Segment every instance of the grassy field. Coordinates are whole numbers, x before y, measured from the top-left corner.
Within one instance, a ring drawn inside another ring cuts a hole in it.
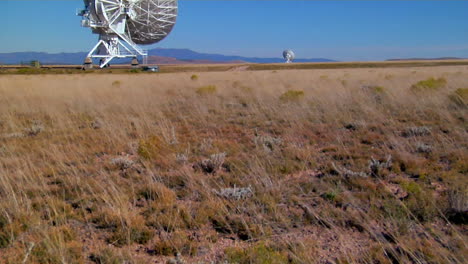
[[[399,68],[422,67],[447,66],[468,66],[468,60],[420,60],[418,61],[388,61],[366,62],[336,62],[314,63],[299,63],[287,64],[283,63],[277,64],[213,64],[161,65],[160,69],[160,73],[197,72],[243,71],[283,70],[340,69],[371,68]],[[132,69],[130,65],[114,65],[109,68],[100,69],[95,64],[94,68],[84,71],[82,69],[82,65],[45,65],[40,68],[33,68],[28,66],[12,65],[0,65],[0,74],[19,74],[23,75],[40,74],[137,74],[155,74],[153,73],[146,73],[140,69]]]
[[[467,238],[468,184],[468,66],[453,66],[341,69],[275,69],[248,71],[148,74],[44,74],[0,74],[0,263],[382,263],[466,263],[468,256]]]

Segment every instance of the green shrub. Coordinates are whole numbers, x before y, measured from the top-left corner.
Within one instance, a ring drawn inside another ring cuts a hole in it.
[[[242,240],[249,240],[257,238],[262,235],[261,229],[258,225],[254,224],[248,219],[243,219],[243,217],[238,215],[235,215],[226,217],[219,216],[215,216],[211,220],[213,227],[217,232],[225,234],[235,234]]]
[[[198,248],[198,243],[191,237],[183,231],[175,231],[177,232],[169,233],[168,237],[162,238],[153,245],[155,246],[151,249],[155,252],[154,253],[158,255],[173,256],[178,253],[185,255],[192,255],[190,256],[196,255]]]
[[[320,78],[321,79],[325,80],[329,78],[328,77],[327,75],[321,75]]]
[[[385,92],[385,88],[381,86],[374,86],[373,89],[374,92],[377,93],[383,93]]]
[[[162,156],[168,154],[166,153],[170,150],[164,140],[159,137],[155,136],[152,136],[146,139],[141,139],[139,142],[137,152],[139,156],[145,159],[154,159]]]
[[[449,95],[449,99],[453,102],[459,106],[468,106],[468,88],[460,88],[456,90],[451,94]]]
[[[419,195],[422,191],[422,189],[419,184],[418,184],[414,182],[405,182],[401,184],[403,189],[409,193],[410,194],[415,195]]]
[[[153,207],[145,212],[146,220],[146,225],[152,228],[155,228],[159,230],[163,230],[167,232],[174,232],[181,229],[193,228],[200,225],[200,223],[196,223],[193,218],[190,212],[186,207],[179,205],[174,205],[170,204],[162,205],[158,202],[153,203]]]
[[[127,256],[123,256],[112,250],[108,248],[106,248],[98,253],[94,253],[90,255],[89,259],[95,263],[100,264],[113,264],[130,263],[134,263],[131,261],[131,257]]]
[[[448,209],[446,213],[447,218],[453,223],[465,225],[468,224],[468,192],[466,184],[459,184],[455,187],[451,187],[448,191]]]
[[[195,74],[194,74],[189,78],[193,81],[195,81],[199,79],[199,76]]]
[[[117,80],[115,81],[113,81],[112,84],[113,87],[120,87],[121,85],[121,81]]]
[[[61,263],[60,258],[58,254],[54,254],[54,252],[49,252],[51,251],[47,246],[45,243],[40,243],[40,244],[34,247],[31,253],[31,259],[37,261],[36,263],[42,263],[59,264]]]
[[[35,246],[31,248],[30,262],[26,263],[48,263],[52,264],[69,263],[84,263],[83,245],[77,241],[76,233],[69,227],[62,227],[60,228],[54,228],[47,233],[40,242],[38,242]]]
[[[459,96],[464,100],[468,100],[468,88],[460,88],[458,89],[454,92],[454,93]]]
[[[288,91],[284,93],[280,96],[280,100],[284,102],[293,101],[297,101],[303,98],[305,95],[304,91],[298,90],[288,90]]]
[[[95,224],[97,228],[102,229],[107,229],[116,230],[118,226],[120,226],[122,222],[121,218],[116,214],[109,210],[102,210],[100,211],[95,213],[90,220],[91,220],[91,222]]]
[[[332,191],[324,193],[320,196],[324,199],[329,201],[334,202],[337,197],[337,196],[336,192]]]
[[[5,248],[9,245],[11,241],[11,237],[8,231],[9,224],[7,218],[2,215],[0,215],[0,248]]]
[[[446,86],[447,82],[445,78],[437,78],[439,79],[432,78],[428,78],[430,79],[423,80],[416,83],[411,86],[411,90],[416,91],[414,92],[428,91],[432,91],[437,90]]]
[[[170,204],[171,205],[175,202],[176,198],[176,194],[171,189],[167,188],[164,184],[160,183],[154,183],[145,186],[138,192],[138,196],[144,198],[145,200],[152,201],[157,201],[159,205],[160,204],[162,205],[166,205]]]
[[[263,244],[260,244],[253,247],[248,248],[244,249],[238,248],[227,248],[225,251],[227,257],[228,263],[251,264],[272,264],[289,263],[288,257],[285,253],[278,251],[271,247],[267,246]]]
[[[116,246],[131,245],[132,243],[145,244],[152,238],[154,234],[147,228],[143,226],[135,227],[123,227],[121,226],[115,230],[109,238],[108,242]]]
[[[10,236],[6,233],[2,232],[1,234],[0,232],[0,248],[4,248],[8,247],[11,241]]]
[[[433,198],[431,191],[427,189],[423,189],[420,185],[414,182],[403,182],[401,184],[402,188],[410,195],[404,201],[407,207],[410,211],[419,221],[426,222],[432,220],[435,215],[436,215],[437,209],[434,203]]]
[[[197,89],[196,92],[199,95],[206,95],[215,94],[217,90],[217,87],[214,85],[207,85],[209,86],[204,86]]]

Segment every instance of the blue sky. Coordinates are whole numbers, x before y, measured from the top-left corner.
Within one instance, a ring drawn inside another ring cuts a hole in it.
[[[189,48],[199,52],[218,53],[230,55],[269,57],[280,57],[284,48],[292,48],[300,58],[328,58],[347,61],[360,60],[381,60],[390,58],[455,56],[468,58],[468,1],[394,1],[352,1],[250,0],[179,0],[179,19],[174,30],[168,38],[157,44],[150,47]],[[93,46],[97,39],[88,28],[80,28],[80,17],[75,16],[75,12],[83,6],[83,0],[0,0],[0,10],[4,11],[2,15],[5,22],[0,31],[0,52],[29,51],[64,52],[87,51]]]

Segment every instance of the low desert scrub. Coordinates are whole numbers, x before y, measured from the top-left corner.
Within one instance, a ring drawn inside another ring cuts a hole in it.
[[[102,264],[107,263],[111,264],[126,263],[136,263],[132,257],[130,255],[126,254],[122,254],[110,248],[106,248],[98,252],[94,253],[93,253],[89,256],[89,260],[93,262],[91,263]]]
[[[464,224],[468,223],[468,193],[466,184],[462,183],[462,186],[455,186],[450,188],[448,192],[448,199],[449,205],[447,213],[448,218],[453,222],[459,224]]]
[[[197,81],[199,78],[199,76],[195,74],[191,75],[190,79],[193,81]]]
[[[215,154],[212,154],[209,159],[205,159],[201,161],[197,164],[196,163],[195,168],[198,168],[205,173],[212,174],[213,174],[221,170],[225,160],[226,154],[227,153],[219,153]]]
[[[455,94],[461,98],[466,101],[467,99],[468,101],[468,88],[458,88],[458,89],[454,91],[454,95]]]
[[[281,138],[277,137],[256,135],[254,138],[254,142],[257,146],[261,146],[266,152],[270,152],[274,150],[279,148],[279,147],[282,143],[283,142]]]
[[[284,102],[298,101],[299,100],[303,98],[305,94],[304,91],[298,90],[288,90],[288,91],[284,93],[280,96],[280,100]]]
[[[383,93],[387,90],[382,86],[373,86],[373,91],[376,93]]]
[[[170,205],[174,204],[176,200],[176,196],[173,190],[172,190],[168,188],[163,184],[159,183],[152,183],[152,184],[145,186],[138,191],[138,196],[148,201],[154,201],[159,204],[164,205]]]
[[[367,64],[375,69],[349,69],[345,77],[342,70],[298,71],[281,71],[282,67],[304,67],[298,66],[252,65],[258,69],[273,67],[276,72],[258,71],[205,73],[195,83],[187,73],[154,75],[142,74],[108,75],[102,74],[1,76],[0,91],[0,263],[466,263],[466,252],[468,147],[465,109],[448,95],[464,98],[464,90],[422,88],[431,90],[431,97],[412,92],[407,85],[446,72],[459,72],[460,68],[418,68],[418,75],[408,74],[413,69],[377,68],[379,63]],[[468,87],[468,78],[462,74],[445,74],[446,80],[461,87]],[[117,88],[112,83],[116,78],[124,84]],[[329,81],[318,81],[321,75],[329,75]],[[197,72],[197,66],[191,66],[190,72]],[[296,90],[285,91],[286,84]]]
[[[468,88],[460,88],[456,90],[451,94],[449,96],[450,100],[459,106],[464,107],[468,106]]]
[[[259,264],[268,263],[275,264],[290,263],[288,259],[288,255],[283,252],[275,250],[274,248],[261,244],[246,249],[238,248],[230,248],[226,249],[227,259],[229,263],[244,263]]]
[[[112,86],[115,87],[120,87],[122,83],[121,81],[117,80],[116,80],[112,82]]]
[[[27,131],[25,131],[27,135],[31,136],[35,136],[42,132],[44,129],[44,127],[40,124],[34,124],[29,128],[25,130]]]
[[[402,136],[405,137],[418,137],[427,136],[431,135],[431,128],[430,128],[426,126],[421,126],[417,127],[411,127],[407,128],[402,132]]]
[[[387,80],[392,80],[395,76],[391,74],[387,74],[383,77]]]
[[[176,231],[176,232],[164,234],[154,245],[151,249],[151,253],[159,255],[169,256],[173,256],[178,254],[189,255],[196,255],[198,248],[197,241],[186,233],[182,231]]]
[[[142,244],[146,244],[153,236],[153,232],[149,228],[142,226],[133,226],[129,227],[120,227],[113,231],[112,235],[107,240],[110,244],[118,246],[128,245],[132,245],[133,243]]]
[[[111,164],[121,170],[125,170],[130,168],[134,166],[135,162],[131,159],[129,157],[121,156],[122,157],[118,157],[111,160]]]
[[[214,85],[206,85],[208,86],[199,87],[196,91],[197,94],[202,96],[205,95],[215,94],[217,90],[217,87]]]
[[[224,198],[229,199],[239,200],[248,198],[253,196],[253,192],[251,188],[252,187],[242,188],[235,187],[233,188],[225,188],[218,191],[217,190],[213,191],[219,196]]]
[[[418,143],[416,146],[416,151],[419,153],[425,153],[427,154],[432,152],[432,147],[430,145],[423,143]]]
[[[442,88],[446,86],[447,82],[446,78],[441,77],[441,78],[434,79],[436,78],[431,78],[417,82],[411,86],[411,90],[417,92],[434,91]]]
[[[79,263],[84,261],[84,257],[81,253],[81,248],[82,244],[78,241],[76,235],[72,229],[64,227],[55,227],[50,230],[50,232],[43,234],[43,240],[36,244],[31,244],[28,249],[30,249],[30,255],[27,255],[23,261],[30,261],[33,263]]]

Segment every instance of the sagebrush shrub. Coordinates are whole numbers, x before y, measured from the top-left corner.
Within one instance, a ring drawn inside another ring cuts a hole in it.
[[[431,78],[417,82],[411,86],[411,90],[416,92],[433,91],[437,90],[446,86],[447,82],[446,78],[441,77],[441,78],[434,79],[436,78]]]
[[[207,86],[199,87],[196,91],[197,94],[200,95],[206,95],[215,94],[217,91],[217,87],[214,85],[209,85]]]
[[[465,107],[468,106],[468,88],[459,88],[449,95],[449,98],[452,102],[461,107]]]
[[[112,86],[115,87],[120,87],[122,83],[121,81],[117,80],[116,80],[112,82]]]
[[[303,98],[304,98],[305,94],[304,91],[300,90],[288,90],[288,91],[284,93],[280,96],[280,100],[284,102],[297,101]]]

